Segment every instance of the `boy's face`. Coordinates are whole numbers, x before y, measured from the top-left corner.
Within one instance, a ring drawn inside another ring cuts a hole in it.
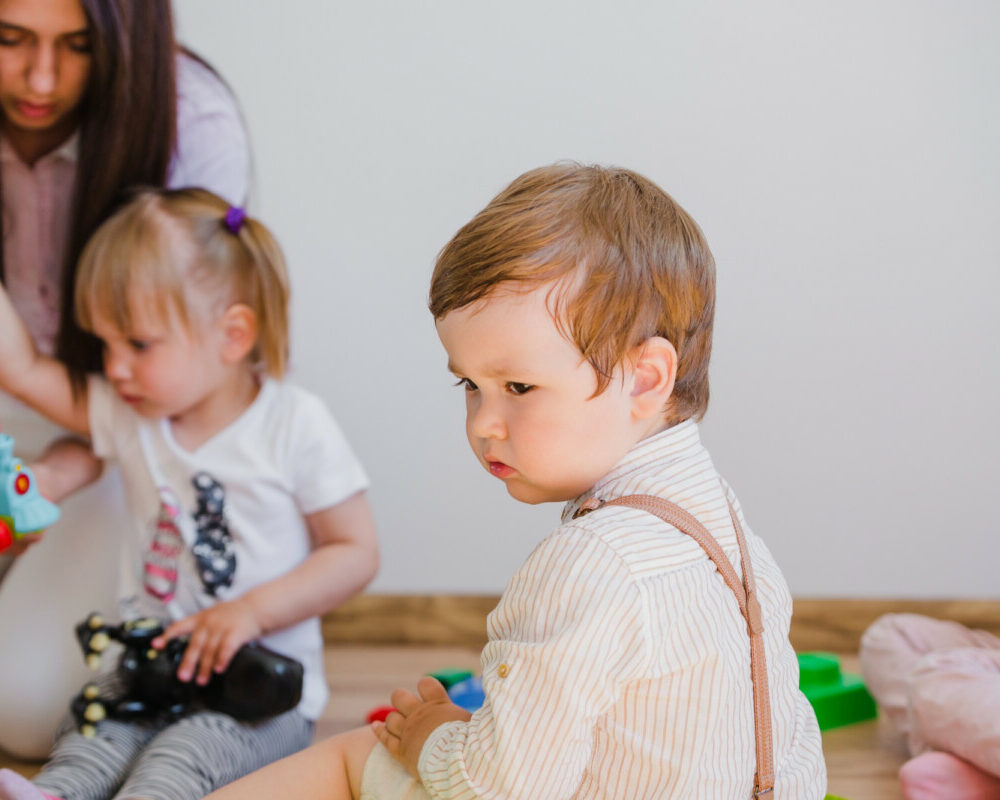
[[[448,313],[437,322],[437,331],[449,357],[449,367],[465,388],[467,436],[474,453],[486,470],[504,482],[511,497],[529,503],[571,500],[591,487],[645,434],[633,414],[629,372],[616,371],[607,389],[595,398],[596,373],[574,344],[560,333],[545,303],[552,284],[521,293],[499,290],[483,301]]]

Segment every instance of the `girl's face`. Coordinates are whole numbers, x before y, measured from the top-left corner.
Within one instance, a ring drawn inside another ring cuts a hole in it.
[[[166,418],[175,422],[184,422],[195,418],[215,403],[233,375],[232,364],[225,356],[225,330],[213,323],[192,318],[189,325],[185,325],[172,313],[166,320],[153,303],[133,303],[131,318],[136,322],[133,330],[122,331],[114,320],[92,309],[93,333],[101,339],[104,347],[104,369],[107,378],[122,399],[140,415],[149,418]]]
[[[482,467],[504,482],[511,497],[529,503],[570,500],[588,490],[625,455],[643,435],[633,411],[628,373],[617,372],[604,392],[594,397],[598,376],[576,346],[561,334],[546,304],[550,287],[546,285],[523,293],[497,292],[480,302],[448,313],[437,322],[437,332],[449,356],[449,367],[465,390],[467,438]]]
[[[91,67],[91,44],[88,22],[79,0],[0,0],[0,105],[3,126],[16,146],[23,141],[42,140],[56,146],[73,132],[77,124],[77,111],[86,89]]]

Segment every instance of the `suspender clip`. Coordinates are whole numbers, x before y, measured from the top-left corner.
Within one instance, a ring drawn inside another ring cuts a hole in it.
[[[576,519],[600,508],[605,505],[606,501],[595,497],[593,497],[581,504],[577,511],[573,514],[573,519]]]

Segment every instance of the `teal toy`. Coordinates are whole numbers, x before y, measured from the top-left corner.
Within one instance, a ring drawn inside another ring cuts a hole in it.
[[[864,685],[861,676],[842,672],[839,657],[829,653],[812,652],[798,655],[800,674],[800,688],[814,709],[821,731],[874,718],[878,715],[876,703]]]
[[[33,473],[18,459],[13,456],[14,440],[9,435],[0,433],[0,553],[6,550],[18,539],[25,535],[39,532],[55,523],[60,515],[58,507],[44,498],[37,490]]]

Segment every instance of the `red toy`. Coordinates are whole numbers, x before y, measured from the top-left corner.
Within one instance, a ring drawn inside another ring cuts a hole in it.
[[[393,706],[380,706],[373,709],[368,713],[366,718],[369,724],[378,721],[384,722],[390,713],[396,710]]]

